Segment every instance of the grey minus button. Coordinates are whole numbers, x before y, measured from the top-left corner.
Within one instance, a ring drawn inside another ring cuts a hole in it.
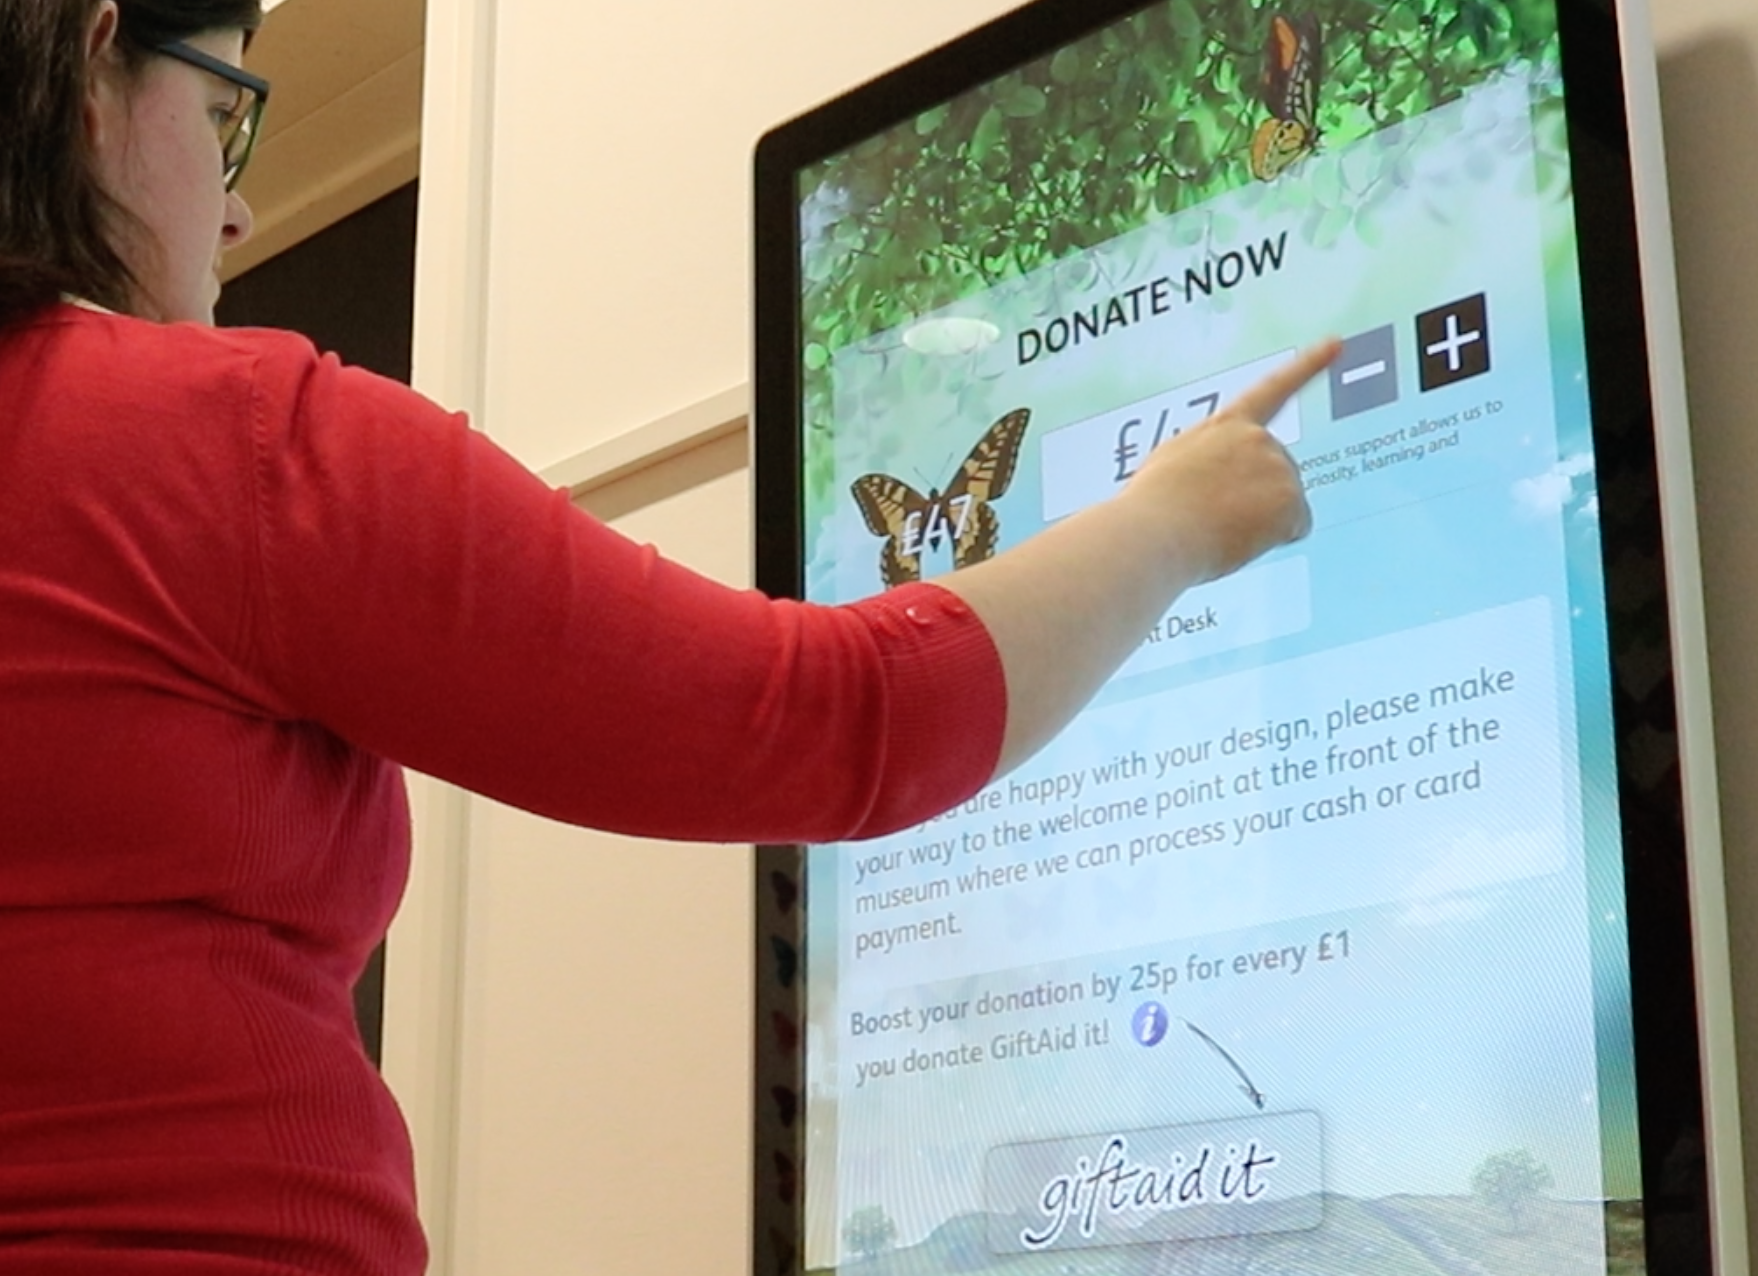
[[[1347,387],[1387,372],[1387,363],[1382,359],[1344,370],[1340,375],[1341,384]]]

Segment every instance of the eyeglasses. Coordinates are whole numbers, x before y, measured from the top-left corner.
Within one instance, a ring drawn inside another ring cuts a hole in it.
[[[237,87],[238,95],[232,107],[216,125],[223,156],[225,189],[234,189],[246,166],[253,150],[270,90],[269,82],[178,40],[157,46],[156,52],[204,70]]]

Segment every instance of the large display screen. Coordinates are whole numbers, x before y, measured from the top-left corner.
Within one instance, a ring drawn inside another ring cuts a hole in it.
[[[1310,537],[1180,597],[1084,713],[1043,752],[944,817],[867,843],[806,847],[788,983],[799,1033],[795,1260],[802,1270],[883,1273],[1524,1273],[1571,1276],[1668,1270],[1646,1218],[1644,1164],[1628,860],[1604,537],[1609,491],[1586,305],[1579,132],[1569,109],[1584,67],[1551,0],[1313,0],[1299,8],[1225,0],[1161,0],[1078,20],[1066,4],[1023,31],[1033,54],[968,84],[943,53],[880,126],[788,159],[786,250],[786,306],[785,394],[760,400],[761,428],[788,434],[759,480],[784,506],[783,591],[834,604],[985,559],[1119,490],[1147,454],[1311,341],[1342,336],[1341,358],[1270,423],[1302,472],[1315,521]],[[1668,1169],[1701,1209],[1701,1161]],[[1679,1072],[1697,1068],[1687,1017]],[[1671,995],[1692,999],[1688,962]]]

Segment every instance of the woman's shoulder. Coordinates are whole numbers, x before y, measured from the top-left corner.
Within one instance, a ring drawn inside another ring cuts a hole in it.
[[[46,311],[28,326],[70,349],[69,353],[99,359],[114,365],[148,365],[153,382],[200,379],[230,367],[245,369],[264,360],[291,364],[313,363],[322,358],[313,343],[301,334],[282,329],[249,327],[224,328],[191,323],[165,323],[136,318],[70,299]]]
[[[148,412],[155,406],[203,404],[209,414],[224,415],[228,408],[251,411],[259,420],[298,417],[303,410],[347,404],[370,410],[417,411],[433,407],[405,385],[344,363],[298,332],[266,327],[214,327],[191,323],[159,323],[69,302],[48,310],[15,335],[12,367],[33,367],[73,390],[77,397],[126,404]],[[0,342],[0,380],[5,379],[6,346],[12,342]]]
[[[248,463],[250,449],[277,451],[289,440],[339,434],[348,437],[361,416],[428,418],[434,407],[404,385],[343,364],[299,333],[265,328],[216,328],[193,324],[164,324],[63,303],[0,336],[0,400],[14,406],[18,428],[54,440],[56,449],[83,454],[106,454],[144,464],[153,456],[186,452],[235,454],[234,461]]]

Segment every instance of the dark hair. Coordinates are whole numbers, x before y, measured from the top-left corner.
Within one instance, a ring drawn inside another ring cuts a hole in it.
[[[85,52],[87,30],[101,0],[0,0],[0,328],[55,301],[66,292],[115,309],[128,311],[134,304],[136,282],[105,231],[127,215],[99,188],[84,131],[83,108],[89,73]],[[118,49],[127,62],[137,63],[160,45],[217,29],[255,30],[261,23],[260,0],[119,0]]]

